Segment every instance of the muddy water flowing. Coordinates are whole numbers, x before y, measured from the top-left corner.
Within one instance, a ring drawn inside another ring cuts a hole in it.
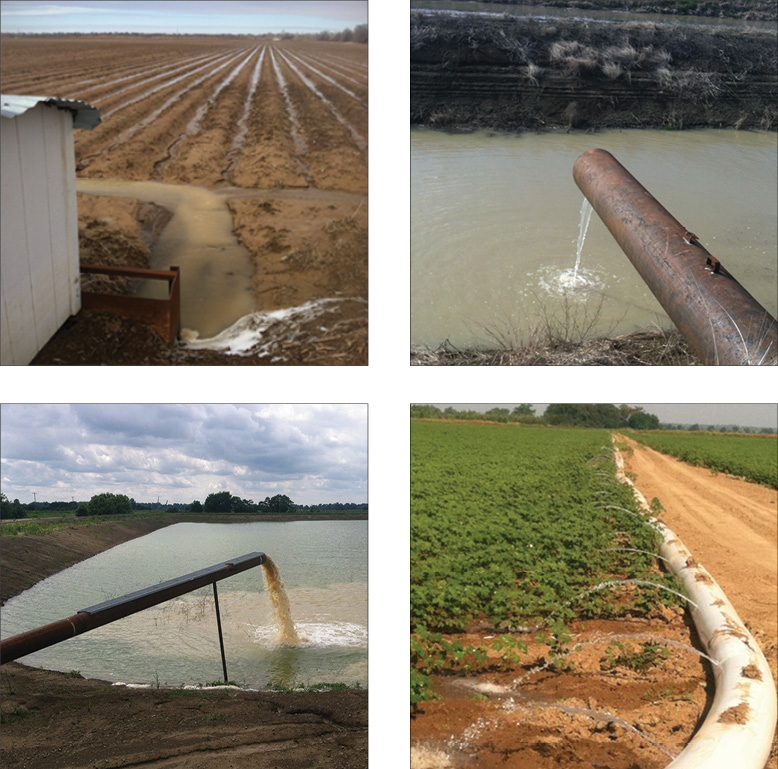
[[[509,135],[479,132],[459,136],[425,129],[412,129],[411,199],[412,343],[437,345],[448,338],[455,346],[490,344],[485,328],[499,326],[525,337],[549,318],[598,316],[592,334],[619,334],[645,327],[671,327],[671,322],[598,217],[593,215],[580,254],[580,268],[587,281],[565,286],[576,260],[582,197],[572,178],[572,164],[581,153],[596,146],[609,150],[683,224],[698,235],[700,240],[774,317],[778,311],[778,277],[774,258],[778,244],[775,213],[778,203],[775,134],[767,133],[706,130],[682,131],[599,131],[595,135],[554,133]]]
[[[76,191],[96,195],[135,198],[142,201],[155,203],[171,211],[173,217],[163,231],[152,253],[152,269],[165,269],[175,264],[181,268],[181,327],[197,331],[201,337],[214,336],[242,317],[257,309],[251,286],[253,269],[248,252],[233,235],[233,222],[225,198],[200,187],[149,182],[78,179]],[[159,286],[151,286],[148,291],[158,290]]]
[[[301,640],[297,633],[291,615],[291,611],[287,594],[277,566],[271,557],[267,556],[265,561],[262,565],[263,574],[279,629],[277,640],[282,643],[291,644],[298,644]]]

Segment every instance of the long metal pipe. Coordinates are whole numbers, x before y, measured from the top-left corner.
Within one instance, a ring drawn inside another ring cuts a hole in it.
[[[653,293],[703,363],[719,365],[765,365],[778,363],[778,323],[701,244],[697,236],[677,221],[610,153],[602,149],[592,149],[579,156],[573,167],[574,180]]]
[[[0,664],[12,661],[55,644],[199,588],[263,564],[267,558],[264,553],[254,552],[105,602],[79,611],[72,616],[0,641]]]

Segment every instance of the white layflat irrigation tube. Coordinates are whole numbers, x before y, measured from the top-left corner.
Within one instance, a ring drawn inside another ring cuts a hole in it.
[[[703,724],[681,753],[668,765],[670,769],[763,769],[770,753],[777,715],[776,692],[770,669],[762,652],[720,587],[706,570],[693,559],[692,555],[671,530],[652,518],[663,538],[660,551],[670,570],[682,583],[689,598],[698,605],[688,607],[706,652],[714,659],[715,692],[712,705]],[[645,499],[624,472],[623,458],[614,446],[618,478],[631,486],[640,505],[647,514],[650,508]]]

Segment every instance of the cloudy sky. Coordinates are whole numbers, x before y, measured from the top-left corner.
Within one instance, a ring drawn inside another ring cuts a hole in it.
[[[286,494],[296,503],[367,502],[367,406],[360,405],[3,405],[0,414],[0,456],[3,492],[10,498],[30,503],[36,491],[38,501],[86,500],[101,492],[123,493],[139,502],[189,502],[223,490],[255,502],[276,494]]]
[[[778,405],[774,404],[629,404],[641,406],[648,412],[657,416],[661,422],[691,425],[695,423],[702,425],[736,425],[744,427],[778,427]],[[436,404],[440,408],[444,408],[448,405],[452,405],[459,410],[468,410],[485,411],[493,407],[513,408],[516,404],[495,403],[483,404]],[[548,404],[533,404],[536,415],[542,415]]]
[[[283,31],[305,33],[337,31],[367,23],[367,0],[234,0],[151,1],[143,0],[4,0],[0,4],[0,19],[4,32],[121,32],[199,34],[257,34]]]

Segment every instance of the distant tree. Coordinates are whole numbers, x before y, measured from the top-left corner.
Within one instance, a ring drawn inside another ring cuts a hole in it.
[[[521,404],[516,406],[511,413],[516,416],[533,416],[535,412],[534,407],[530,404]]]
[[[193,512],[203,512],[203,507],[199,500],[194,500],[188,507],[188,511]]]
[[[648,429],[659,429],[659,419],[654,415],[644,412],[642,410],[635,412],[630,415],[627,421],[627,426],[633,429],[639,430]]]
[[[232,512],[232,494],[228,491],[224,491],[222,492],[212,493],[207,496],[204,503],[204,510],[207,512]]]
[[[130,500],[126,495],[107,493],[92,496],[87,506],[89,515],[102,515],[129,514],[132,510]]]
[[[237,496],[233,496],[231,502],[231,510],[234,512],[238,512],[242,513],[253,512],[256,508],[252,500],[245,499],[241,499]]]
[[[26,512],[17,498],[12,502],[10,502],[4,493],[0,493],[0,518],[7,519],[18,519],[26,517]]]
[[[260,512],[281,512],[279,513],[291,512],[295,509],[295,505],[289,497],[285,495],[276,495],[271,498],[267,497],[255,507]]]
[[[442,413],[440,409],[433,405],[414,404],[410,406],[410,416],[413,418],[439,418]]]
[[[86,504],[82,504],[77,507],[76,513],[76,517],[85,517],[89,515],[89,511]]]
[[[367,24],[361,24],[354,27],[353,41],[357,43],[366,44],[368,41],[368,28]]]
[[[604,428],[617,428],[622,426],[622,416],[619,410],[613,404],[550,404],[547,408],[543,419],[549,424]]]

